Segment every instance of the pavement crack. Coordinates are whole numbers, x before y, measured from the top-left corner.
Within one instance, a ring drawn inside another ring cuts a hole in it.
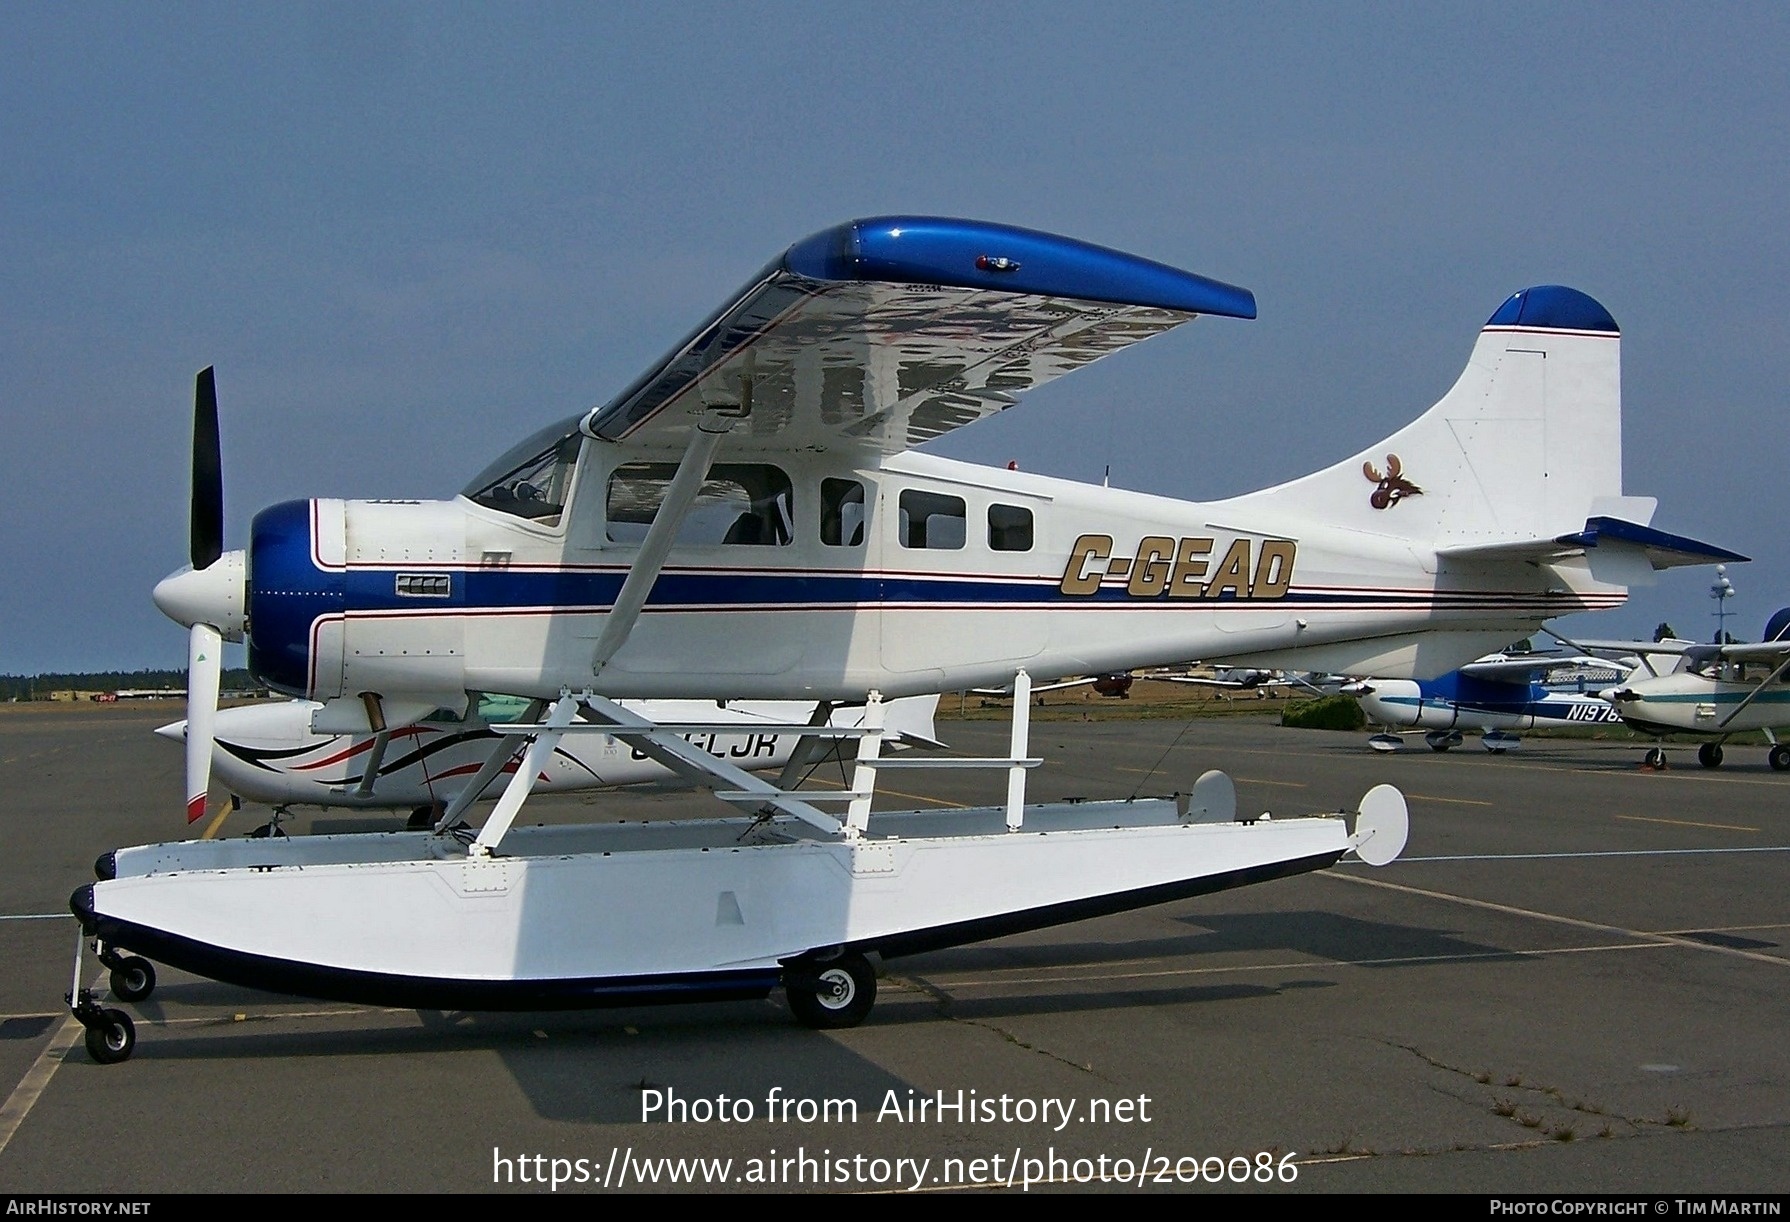
[[[1677,1107],[1668,1108],[1664,1117],[1629,1116],[1549,1084],[1527,1081],[1519,1074],[1500,1075],[1486,1069],[1472,1070],[1447,1062],[1414,1045],[1390,1041],[1380,1042],[1410,1054],[1433,1068],[1506,1093],[1492,1095],[1488,1105],[1493,1114],[1539,1134],[1536,1140],[1519,1144],[1525,1146],[1574,1141],[1584,1137],[1608,1138],[1635,1135],[1644,1130],[1665,1128],[1694,1130],[1689,1110]],[[1551,1107],[1572,1114],[1552,1121],[1535,1109]],[[1627,1126],[1626,1134],[1617,1126]]]
[[[1093,1069],[1092,1065],[1077,1062],[1029,1041],[997,1023],[988,1020],[963,1016],[955,1012],[956,1000],[948,991],[920,977],[890,977],[893,981],[922,993],[932,1000],[940,1016],[953,1023],[975,1027],[993,1034],[1013,1046],[1038,1054],[1064,1066],[1106,1082],[1111,1080]]]

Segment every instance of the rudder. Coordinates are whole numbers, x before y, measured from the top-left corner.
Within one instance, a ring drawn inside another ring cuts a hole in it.
[[[1437,548],[1554,537],[1581,530],[1595,511],[1608,512],[1621,493],[1620,331],[1607,309],[1583,292],[1561,286],[1537,286],[1511,295],[1488,320],[1457,383],[1428,411],[1400,431],[1328,469],[1234,501],[1269,510],[1282,510],[1342,527]],[[1625,515],[1646,522],[1650,504],[1624,503]]]

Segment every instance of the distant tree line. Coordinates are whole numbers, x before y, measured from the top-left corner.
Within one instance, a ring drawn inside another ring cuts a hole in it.
[[[32,676],[0,675],[0,701],[47,699],[50,692],[65,691],[96,692],[155,689],[185,690],[187,679],[185,670],[158,670],[145,669],[128,672],[43,673]],[[257,686],[246,668],[233,668],[222,671],[221,688],[238,689]]]

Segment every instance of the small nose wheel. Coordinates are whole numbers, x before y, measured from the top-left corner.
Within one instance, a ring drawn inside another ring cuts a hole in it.
[[[96,1063],[103,1064],[119,1063],[129,1058],[134,1051],[135,1037],[134,1025],[128,1015],[118,1009],[105,1009],[100,1012],[101,1020],[100,1025],[87,1027],[85,1034],[85,1043],[88,1051]]]
[[[156,986],[156,975],[153,965],[143,957],[122,953],[117,947],[95,940],[94,947],[97,957],[110,971],[109,983],[111,994],[119,1000],[134,1003],[148,998]]]
[[[817,1029],[839,1029],[858,1025],[869,1013],[875,1001],[876,982],[874,969],[863,955],[850,950],[828,959],[802,959],[785,969],[784,982],[789,1006],[802,1025]]]
[[[73,1016],[85,1026],[85,1042],[88,1053],[98,1064],[115,1064],[127,1060],[134,1051],[136,1035],[133,1022],[127,1014],[120,1010],[112,1008],[101,1009],[93,1000],[90,992],[83,990],[71,1008]]]
[[[111,970],[109,980],[111,994],[122,1001],[134,1003],[146,999],[154,990],[156,983],[156,975],[153,965],[147,960],[137,956],[122,957]]]
[[[87,940],[87,930],[77,933],[70,991],[64,995],[72,1016],[85,1028],[85,1044],[90,1056],[97,1064],[114,1064],[127,1060],[134,1051],[136,1036],[134,1024],[126,1012],[113,1008],[100,1008],[91,989],[82,987],[82,953]],[[112,947],[95,938],[94,950],[103,963],[112,969],[113,989],[127,1000],[148,995],[155,983],[154,968],[145,960],[136,956],[121,955]]]

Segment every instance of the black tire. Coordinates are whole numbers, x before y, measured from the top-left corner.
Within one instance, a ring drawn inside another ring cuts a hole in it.
[[[115,1064],[127,1060],[134,1051],[135,1036],[134,1025],[128,1015],[118,1009],[104,1009],[100,1013],[101,1025],[88,1027],[85,1034],[86,1047],[93,1060],[100,1064]]]
[[[1425,735],[1426,744],[1434,751],[1440,753],[1448,751],[1454,744],[1450,736],[1444,732],[1432,732]]]
[[[1660,769],[1665,767],[1666,763],[1664,748],[1656,747],[1648,750],[1644,757],[1644,765],[1651,768]]]
[[[153,991],[156,985],[156,975],[153,965],[147,960],[137,956],[127,956],[119,961],[109,974],[110,994],[119,1000],[134,1003],[146,999]]]
[[[786,969],[784,983],[790,1008],[799,1022],[813,1029],[838,1029],[856,1026],[867,1017],[875,1001],[876,983],[874,971],[864,955],[848,951],[830,959],[799,961]]]
[[[1773,770],[1780,771],[1790,770],[1790,745],[1779,744],[1773,746],[1768,754],[1768,763]]]
[[[1712,769],[1719,768],[1723,760],[1723,749],[1719,743],[1704,743],[1699,747],[1698,756],[1699,762],[1705,769]]]

